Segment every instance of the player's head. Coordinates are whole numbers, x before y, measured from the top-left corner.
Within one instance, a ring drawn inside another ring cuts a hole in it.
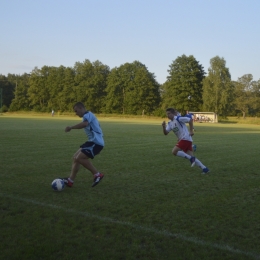
[[[84,113],[85,115],[86,109],[83,103],[81,102],[77,102],[73,107],[74,111],[76,114],[77,115],[80,117],[83,117]]]
[[[173,120],[174,116],[176,116],[178,112],[176,109],[172,108],[167,108],[166,110],[166,114],[169,119],[172,120]]]

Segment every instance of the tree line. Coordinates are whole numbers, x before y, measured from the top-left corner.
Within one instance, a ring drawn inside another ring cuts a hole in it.
[[[164,116],[166,107],[173,107],[183,113],[187,111],[207,111],[214,112],[223,117],[229,115],[256,116],[260,115],[260,80],[254,82],[252,74],[245,74],[236,81],[231,81],[231,75],[224,59],[217,56],[210,60],[210,65],[207,75],[202,65],[192,56],[183,55],[176,58],[169,66],[167,80],[162,84],[158,83],[154,74],[150,72],[146,66],[137,60],[111,69],[99,61],[91,62],[87,59],[83,62],[76,62],[74,67],[58,67],[44,66],[40,69],[36,67],[29,74],[25,73],[21,75],[9,74],[5,76],[0,74],[0,89],[1,101],[0,106],[3,112],[10,111],[26,111],[49,112],[53,110],[62,112],[73,111],[73,105],[79,101],[84,102],[87,108],[95,113],[109,113],[123,114]]]

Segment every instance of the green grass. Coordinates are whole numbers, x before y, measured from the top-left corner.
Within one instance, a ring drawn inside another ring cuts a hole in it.
[[[194,143],[198,145],[196,155],[212,172],[208,175],[203,175],[198,167],[191,168],[188,160],[171,156],[171,150],[177,140],[173,134],[166,136],[162,135],[161,120],[121,119],[100,118],[100,122],[104,132],[106,145],[103,151],[92,162],[106,176],[98,186],[91,188],[92,180],[91,174],[82,168],[79,173],[73,188],[58,192],[51,191],[52,179],[69,175],[73,154],[85,140],[84,130],[74,130],[68,134],[64,132],[65,127],[79,122],[79,118],[71,117],[53,118],[2,116],[0,120],[0,186],[0,231],[1,259],[127,259],[260,259],[260,253],[260,190],[259,185],[260,181],[259,168],[260,126],[236,124],[195,124]]]
[[[243,124],[247,124],[260,125],[260,118],[258,117],[244,117],[246,118],[240,117],[229,117],[225,119],[221,119],[220,122],[223,123],[228,123]]]

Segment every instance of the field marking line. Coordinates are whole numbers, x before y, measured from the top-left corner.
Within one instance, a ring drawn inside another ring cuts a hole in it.
[[[159,230],[151,227],[147,227],[131,223],[131,222],[117,220],[108,217],[104,217],[96,215],[86,212],[79,211],[71,209],[67,209],[57,205],[44,203],[30,199],[23,198],[0,193],[0,196],[3,197],[12,199],[25,202],[44,207],[52,208],[61,210],[65,212],[80,215],[85,217],[97,219],[104,222],[112,223],[127,226],[139,230],[160,235],[167,237],[171,237],[196,244],[196,245],[200,245],[209,247],[232,253],[249,256],[255,259],[260,259],[260,254],[252,252],[240,250],[228,245],[224,245],[216,243],[211,243],[195,237],[190,237],[180,234],[172,233],[168,231],[164,230]]]

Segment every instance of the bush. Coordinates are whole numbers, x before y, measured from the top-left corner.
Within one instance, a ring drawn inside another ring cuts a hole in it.
[[[166,115],[166,113],[165,109],[160,108],[156,109],[153,113],[153,116],[162,117],[163,119]]]
[[[41,107],[38,105],[37,105],[33,107],[33,111],[36,112],[40,112],[41,111]]]
[[[12,102],[9,108],[10,113],[11,112],[18,111],[19,110],[16,104]]]
[[[8,112],[8,107],[5,105],[3,105],[1,109],[1,112]]]
[[[49,112],[48,108],[46,107],[44,107],[40,109],[41,110],[39,111],[44,113],[45,112]]]

